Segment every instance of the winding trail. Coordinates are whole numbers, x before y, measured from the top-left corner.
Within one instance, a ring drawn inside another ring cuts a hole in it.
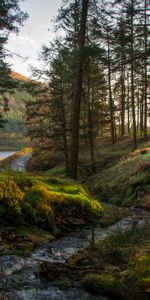
[[[37,280],[35,273],[38,269],[41,261],[51,263],[55,269],[55,263],[60,263],[65,265],[69,257],[86,247],[91,243],[91,229],[87,228],[83,228],[54,241],[50,242],[47,246],[40,247],[34,250],[30,257],[26,260],[14,255],[5,256],[1,257],[0,262],[2,272],[0,275],[0,287],[3,292],[3,295],[7,297],[6,299],[13,300],[62,300],[109,300],[104,297],[92,295],[78,287],[76,288],[70,288],[65,290],[57,287],[52,283],[46,283],[40,279]],[[114,225],[104,228],[98,226],[95,229],[95,240],[101,240],[111,234],[115,234],[119,231],[120,232],[131,229],[136,222],[140,227],[146,222],[150,222],[150,215],[148,212],[144,212],[140,210],[136,210],[133,215],[123,219]]]
[[[26,169],[26,165],[29,160],[32,156],[32,152],[30,153],[28,153],[21,156],[13,160],[10,166],[11,169],[17,171],[24,171]]]

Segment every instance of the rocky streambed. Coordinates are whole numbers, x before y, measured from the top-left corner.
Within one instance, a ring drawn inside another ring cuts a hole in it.
[[[32,252],[31,256],[26,259],[13,255],[5,255],[0,258],[0,287],[2,299],[17,300],[68,300],[74,299],[83,300],[109,300],[101,296],[94,296],[83,290],[78,286],[74,285],[73,287],[64,288],[58,287],[55,283],[46,281],[37,275],[40,267],[41,263],[50,264],[52,271],[55,270],[56,266],[60,264],[65,267],[67,261],[70,257],[89,245],[91,242],[91,228],[83,228],[51,242],[47,246],[39,247]],[[114,225],[104,228],[97,226],[95,229],[95,240],[100,240],[111,234],[115,234],[119,231],[125,231],[135,225],[141,226],[146,222],[150,222],[149,213],[139,210],[135,210],[132,215],[123,219]]]

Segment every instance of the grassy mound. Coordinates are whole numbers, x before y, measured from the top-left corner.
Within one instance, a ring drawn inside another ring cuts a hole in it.
[[[149,194],[150,190],[150,148],[146,148],[148,149],[143,149],[132,154],[129,154],[126,158],[119,162],[114,166],[103,171],[95,175],[91,180],[91,190],[100,195],[103,199],[111,202],[117,204],[121,204],[129,206],[133,205],[138,206],[145,208],[150,208],[150,198]]]
[[[25,224],[28,226],[35,225],[41,228],[47,228],[52,231],[56,228],[62,229],[67,228],[72,229],[73,226],[87,222],[90,222],[92,216],[96,220],[101,214],[103,209],[101,205],[97,200],[93,199],[83,186],[72,181],[47,176],[43,177],[25,176],[20,174],[19,176],[14,172],[15,176],[10,177],[3,175],[0,178],[0,213],[1,219],[5,219],[8,223],[15,219],[16,224]]]

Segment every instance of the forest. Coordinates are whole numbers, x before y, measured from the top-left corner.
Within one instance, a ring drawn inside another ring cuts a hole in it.
[[[19,34],[30,17],[29,13],[22,9],[21,0],[1,0],[0,5],[0,300],[60,300],[81,299],[92,300],[149,300],[150,294],[150,122],[150,0],[62,0],[57,13],[52,20],[54,37],[41,44],[37,57],[39,64],[30,66],[31,78],[17,73],[8,62],[8,57],[24,59],[22,55],[8,51],[8,45],[11,34]],[[48,11],[52,9],[55,1],[49,1]],[[41,29],[39,23],[36,30]]]

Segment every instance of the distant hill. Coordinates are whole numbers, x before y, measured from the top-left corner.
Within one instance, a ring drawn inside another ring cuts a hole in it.
[[[31,99],[31,94],[30,96],[27,92],[20,88],[16,88],[18,89],[15,89],[13,95],[8,92],[6,92],[2,95],[0,95],[0,106],[3,107],[4,97],[7,99],[8,105],[8,110],[6,111],[4,116],[7,121],[3,129],[0,129],[0,137],[1,141],[5,136],[7,138],[5,139],[10,139],[10,136],[13,136],[13,139],[20,139],[20,136],[23,136],[23,130],[24,132],[23,125],[23,119],[25,108],[25,104],[26,100]],[[30,81],[32,80],[23,75],[13,71],[11,74],[12,78],[16,79],[19,83]]]
[[[17,80],[22,81],[30,81],[32,80],[27,77],[14,71],[11,72],[11,77]]]
[[[8,101],[8,107],[9,109],[6,114],[7,118],[10,119],[22,118],[23,112],[24,114],[25,101],[30,98],[31,98],[31,95],[30,95],[25,91],[21,88],[21,85],[20,86],[20,88],[15,89],[13,94],[6,92],[5,91],[4,96]],[[23,75],[13,71],[11,74],[12,78],[16,79],[17,81],[24,82],[30,81],[32,80],[28,78]],[[1,101],[3,101],[3,99],[1,96]]]

